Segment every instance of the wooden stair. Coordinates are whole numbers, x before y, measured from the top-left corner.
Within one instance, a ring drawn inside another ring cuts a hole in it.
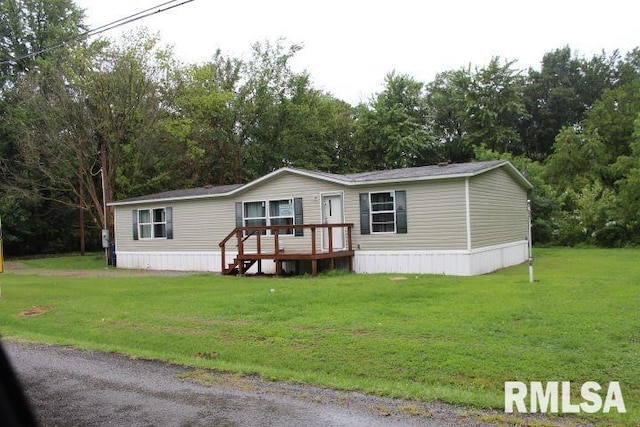
[[[257,260],[255,259],[247,259],[240,261],[239,257],[235,257],[233,262],[229,264],[224,269],[222,273],[224,275],[237,275],[241,272],[239,267],[242,262],[242,271],[245,272],[255,264]]]

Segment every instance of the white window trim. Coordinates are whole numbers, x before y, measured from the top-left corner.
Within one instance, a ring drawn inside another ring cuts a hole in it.
[[[370,234],[396,234],[397,230],[397,217],[396,194],[396,190],[383,190],[379,191],[373,191],[368,193],[369,203],[369,218]],[[382,193],[393,193],[393,211],[376,211],[374,212],[371,198],[372,194],[379,194]],[[374,214],[384,214],[387,213],[393,213],[393,231],[374,231],[374,226],[373,218]]]
[[[255,220],[256,219],[264,219],[266,226],[271,226],[271,219],[292,218],[292,224],[295,224],[295,218],[294,197],[279,197],[270,199],[252,200],[242,201],[242,212],[243,216],[242,221],[243,226],[246,226],[246,220],[249,219]],[[271,217],[270,212],[270,203],[273,202],[285,201],[286,200],[290,201],[292,212],[292,216],[277,216]],[[265,211],[265,217],[245,217],[245,205],[248,203],[264,203]],[[294,236],[294,231],[292,227],[291,233],[285,234],[279,234],[280,237],[287,236]],[[266,235],[274,235],[270,230]]]
[[[141,240],[166,240],[167,236],[166,207],[159,207],[157,208],[138,209],[138,239]],[[155,210],[160,210],[164,210],[164,222],[155,222],[153,214]],[[165,235],[160,237],[155,237],[155,226],[163,223],[165,230]],[[148,211],[150,218],[150,222],[142,222],[141,220],[140,213],[143,211]],[[150,237],[143,237],[142,228],[144,226],[150,226]]]
[[[251,200],[249,201],[243,201],[242,216],[243,214],[242,221],[243,226],[247,227],[247,220],[265,220],[265,225],[268,225],[267,213],[268,205],[266,201],[262,200]],[[250,203],[262,203],[264,208],[265,216],[255,217],[249,217],[245,216],[246,210],[246,205]]]
[[[268,211],[267,214],[267,221],[268,225],[272,225],[272,219],[286,219],[291,218],[291,225],[295,224],[295,217],[294,198],[279,198],[277,199],[273,199],[267,200]],[[291,216],[271,216],[271,202],[281,202],[283,201],[289,201],[291,209]],[[282,236],[294,235],[294,229],[292,228],[288,230],[289,232],[282,234],[278,235]]]

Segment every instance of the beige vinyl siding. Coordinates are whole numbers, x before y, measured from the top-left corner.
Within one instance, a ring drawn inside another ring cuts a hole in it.
[[[348,189],[345,198],[346,221],[355,223],[353,238],[355,247],[360,244],[360,249],[371,251],[394,250],[461,250],[466,249],[466,228],[465,189],[464,180],[460,179],[436,180],[419,182],[386,184],[378,186],[366,186]],[[406,190],[408,234],[374,234],[360,235],[359,193],[385,191]]]
[[[299,197],[303,198],[303,218],[305,224],[322,224],[321,198],[323,194],[343,194],[343,186],[341,185],[295,174],[284,173],[236,195],[229,203],[233,210],[236,202],[266,201],[288,199],[293,199]],[[287,252],[311,252],[311,233],[310,229],[304,229],[304,236],[283,235],[279,237],[280,248]],[[273,236],[261,236],[261,243],[264,251],[273,251]],[[320,252],[322,245],[322,232],[318,229],[316,233],[316,249]],[[247,239],[247,250],[255,250],[255,238]]]
[[[342,186],[302,176],[286,173],[277,176],[254,187],[230,197],[216,197],[194,200],[183,200],[159,204],[153,203],[120,206],[116,207],[116,227],[117,251],[203,251],[220,250],[218,245],[235,227],[235,202],[242,202],[303,198],[303,216],[305,224],[322,222],[321,213],[321,194],[343,194]],[[173,207],[173,239],[149,239],[133,240],[132,229],[132,210],[169,207]],[[311,252],[311,237],[310,230],[305,230],[304,236],[298,237],[291,235],[280,236],[280,247],[287,251]],[[273,251],[273,236],[261,236],[262,247],[263,251]],[[256,237],[246,240],[246,250],[255,250]],[[231,239],[226,250],[236,251],[236,239]],[[321,248],[321,230],[316,230],[317,248]]]
[[[118,251],[209,251],[218,249],[218,244],[235,226],[234,207],[227,197],[214,199],[187,200],[157,204],[153,203],[149,204],[116,206],[116,235]],[[150,209],[172,207],[173,213],[173,239],[145,239],[133,240],[132,211],[136,209]]]
[[[471,236],[472,248],[476,248],[501,244],[526,240],[527,232],[527,211],[526,207],[527,191],[515,181],[502,167],[479,175],[469,179],[470,214],[471,224]]]

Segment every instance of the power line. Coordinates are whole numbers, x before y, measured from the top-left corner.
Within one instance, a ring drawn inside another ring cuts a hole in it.
[[[60,48],[70,43],[86,38],[100,34],[105,32],[150,16],[164,12],[194,1],[195,0],[184,0],[179,3],[175,4],[177,0],[171,0],[112,22],[95,28],[51,46],[45,47],[37,51],[19,57],[1,61],[0,65],[12,63],[16,63],[24,59],[32,58],[50,51],[56,49]],[[168,5],[169,7],[161,8]]]

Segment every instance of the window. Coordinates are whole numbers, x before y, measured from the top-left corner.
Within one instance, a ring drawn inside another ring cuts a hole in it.
[[[293,202],[290,198],[285,200],[269,201],[269,219],[270,225],[290,225],[294,224],[294,211]],[[293,229],[283,229],[278,231],[280,235],[286,234],[289,235],[294,233]]]
[[[157,208],[155,209],[142,209],[133,211],[134,240],[143,239],[172,239],[172,208]]]
[[[244,202],[242,206],[242,220],[241,225],[246,226],[286,225],[291,225],[302,222],[301,206],[298,208],[299,214],[299,222],[296,222],[295,216],[294,199],[284,199],[280,200]],[[296,233],[293,229],[283,229],[279,231],[279,235],[292,235]],[[262,234],[267,234],[265,229]],[[297,235],[302,235],[300,230]],[[301,199],[299,203],[301,205]]]
[[[153,238],[166,238],[166,222],[165,209],[153,209],[153,231],[154,229]]]
[[[244,202],[244,226],[263,226],[267,225],[266,210],[264,201],[260,201],[256,202]],[[266,230],[261,233],[266,235]]]
[[[395,195],[394,190],[390,192],[370,193],[371,219],[371,229],[372,233],[395,233],[396,229]]]
[[[391,233],[403,234],[407,233],[407,210],[406,206],[407,198],[406,190],[397,190],[382,192],[360,193],[360,233],[364,235],[375,233],[378,234],[393,234]]]

